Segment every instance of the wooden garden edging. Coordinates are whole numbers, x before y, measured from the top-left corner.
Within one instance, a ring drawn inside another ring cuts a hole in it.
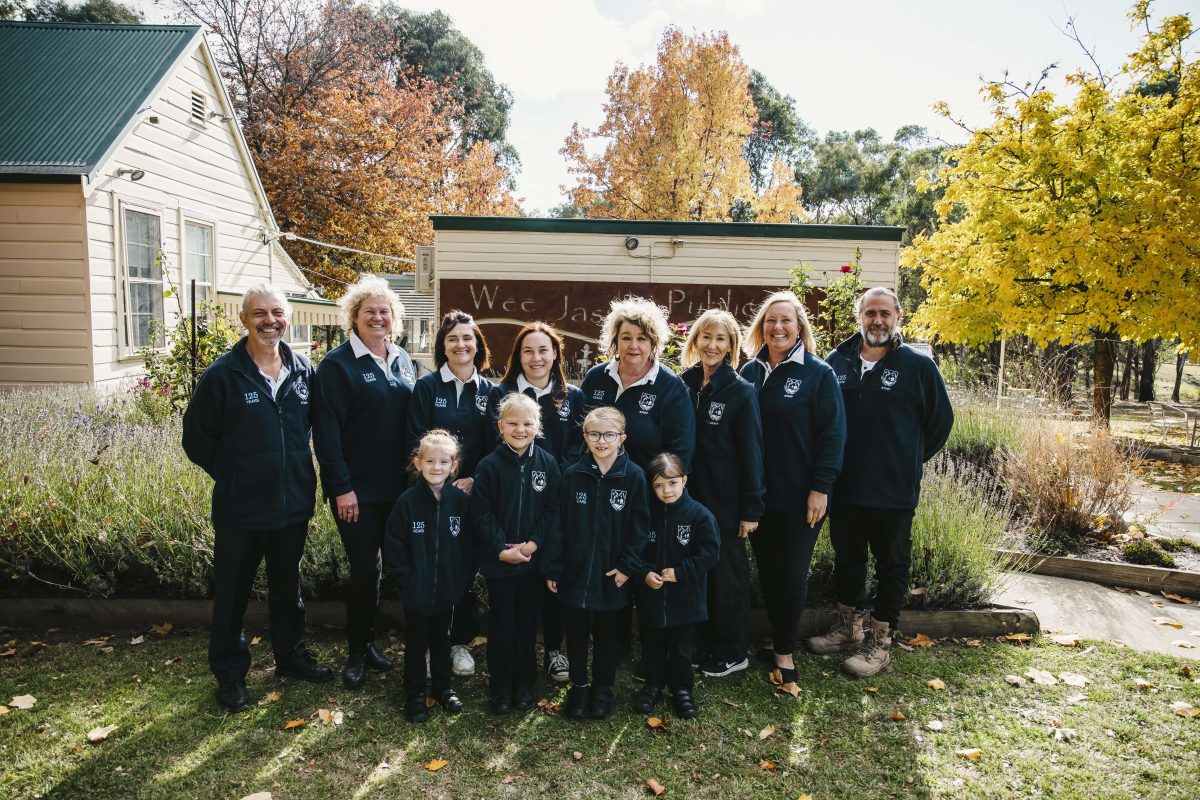
[[[1037,574],[1081,580],[1107,585],[1157,592],[1166,591],[1195,597],[1200,595],[1200,573],[1181,570],[1100,561],[1088,559],[1024,554],[1006,550],[997,550],[999,554],[1008,558],[1011,564],[1020,566],[1022,570]]]

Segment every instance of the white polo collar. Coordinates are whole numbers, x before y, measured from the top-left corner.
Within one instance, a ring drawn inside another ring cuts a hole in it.
[[[613,379],[617,384],[619,393],[639,385],[652,384],[656,379],[661,367],[660,363],[656,357],[650,370],[642,378],[627,386],[623,386],[619,374],[619,359],[611,359],[605,363],[605,370]]]
[[[528,390],[533,390],[535,394],[535,399],[540,399],[544,396],[551,393],[553,389],[553,381],[548,382],[547,386],[543,389],[537,387],[530,383],[525,377],[522,372],[517,378],[517,391],[523,394]]]
[[[479,376],[477,370],[473,369],[471,377],[465,381],[460,381],[454,373],[450,369],[447,363],[442,365],[439,371],[439,375],[442,381],[447,383],[452,382],[462,385],[469,383],[478,383]]]
[[[378,361],[380,358],[368,348],[355,331],[352,330],[349,335],[350,345],[355,358],[360,358],[365,355],[370,355]],[[385,340],[385,346],[387,355],[385,360],[389,364],[393,360],[399,356],[399,347],[389,340]]]
[[[803,365],[805,358],[805,348],[802,341],[798,341],[784,360],[774,367],[770,363],[768,352],[768,346],[765,344],[756,360],[763,364],[767,375],[784,364],[791,362]]]

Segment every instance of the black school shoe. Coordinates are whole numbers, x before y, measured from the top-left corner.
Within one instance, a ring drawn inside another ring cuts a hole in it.
[[[534,707],[535,703],[532,687],[526,686],[519,686],[514,689],[512,702],[513,708],[519,711],[526,711]]]
[[[511,713],[512,709],[512,693],[510,690],[493,688],[491,695],[490,708],[493,714],[501,716]]]
[[[691,692],[689,689],[677,689],[672,692],[672,705],[675,711],[677,717],[685,719],[695,719],[698,715],[698,708]]]
[[[591,717],[595,719],[606,719],[611,713],[614,700],[614,692],[612,687],[594,687],[589,698],[589,709]]]
[[[215,693],[215,698],[219,704],[227,710],[235,713],[245,710],[250,704],[250,700],[244,680],[236,680],[227,682],[220,682]]]
[[[650,684],[646,684],[635,697],[632,707],[635,712],[642,713],[647,713],[651,712],[660,699],[662,694],[662,687]]]
[[[583,720],[587,715],[589,700],[589,687],[585,685],[572,685],[569,689],[563,704],[562,712],[565,717],[572,720]]]
[[[463,704],[456,694],[453,689],[447,689],[435,694],[435,700],[447,713],[456,714],[463,710]]]
[[[333,670],[326,666],[318,663],[312,653],[307,650],[302,650],[296,654],[282,661],[277,661],[275,670],[276,678],[294,678],[316,683],[324,683],[333,679],[334,675]]]
[[[345,666],[342,672],[342,682],[348,688],[359,688],[366,682],[366,674],[367,662],[365,649],[351,651],[347,658]]]
[[[404,708],[404,716],[409,722],[416,723],[425,723],[429,718],[429,712],[426,700],[426,696],[424,692],[419,692],[408,695]]]
[[[366,645],[364,654],[366,666],[371,670],[375,672],[383,672],[393,669],[393,664],[376,646],[374,642],[370,642]]]

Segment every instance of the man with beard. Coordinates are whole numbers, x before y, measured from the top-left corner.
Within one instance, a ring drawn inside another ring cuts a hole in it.
[[[189,458],[214,478],[211,516],[214,528],[213,619],[209,645],[209,665],[218,682],[216,701],[230,711],[240,711],[250,704],[245,682],[252,658],[243,633],[243,619],[253,582],[265,555],[267,569],[270,631],[277,676],[325,683],[334,676],[329,667],[320,665],[302,643],[305,617],[299,584],[299,568],[309,520],[314,510],[316,479],[310,447],[310,389],[314,368],[306,358],[293,352],[283,341],[288,328],[289,306],[281,290],[263,282],[246,290],[239,316],[248,334],[204,371],[185,413],[183,423],[183,446]]]
[[[856,652],[843,662],[843,670],[852,677],[872,677],[888,666],[893,638],[908,585],[911,550],[911,526],[918,501],[923,464],[943,447],[952,427],[953,413],[943,380],[933,360],[904,344],[899,333],[903,313],[894,290],[877,286],[864,293],[855,304],[861,331],[838,346],[827,358],[841,387],[845,407],[847,434],[842,471],[833,487],[829,537],[835,552],[834,581],[839,619],[829,633],[807,640],[814,653]],[[864,626],[868,547],[875,557],[877,586],[873,610]]]

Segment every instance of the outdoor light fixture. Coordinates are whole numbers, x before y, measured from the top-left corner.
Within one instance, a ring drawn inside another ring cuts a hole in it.
[[[210,119],[218,119],[222,123],[227,123],[232,121],[234,117],[229,115],[225,115],[218,111],[214,110],[209,112],[208,117]]]
[[[119,168],[116,173],[116,177],[123,177],[128,176],[131,181],[140,181],[145,175],[144,170],[129,168]]]
[[[625,240],[624,245],[627,250],[631,252],[635,250],[639,247],[639,241],[636,237],[632,236],[628,236]]]

